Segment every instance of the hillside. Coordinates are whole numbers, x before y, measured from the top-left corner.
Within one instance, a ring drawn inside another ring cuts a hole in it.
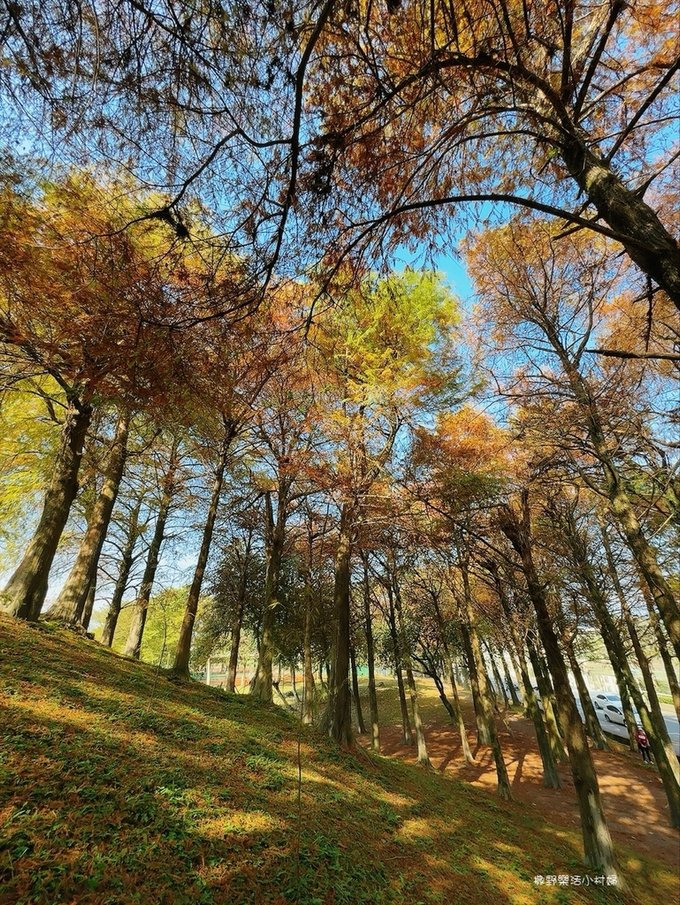
[[[444,903],[616,902],[621,896],[609,888],[535,886],[535,875],[587,874],[579,859],[579,835],[551,825],[464,783],[391,759],[344,755],[312,730],[301,730],[288,713],[196,684],[178,686],[150,666],[132,662],[66,631],[0,618],[1,792],[0,903],[230,903],[328,903],[332,905]],[[674,901],[678,885],[670,870],[654,862],[620,852],[631,890],[627,901]],[[298,800],[298,736],[303,780]]]

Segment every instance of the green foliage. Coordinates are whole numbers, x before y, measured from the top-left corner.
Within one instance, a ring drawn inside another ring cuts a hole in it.
[[[322,329],[327,332],[338,372],[345,375],[348,394],[355,402],[370,405],[381,400],[404,401],[417,393],[421,403],[427,399],[431,405],[437,397],[442,405],[450,405],[457,389],[459,369],[456,360],[456,327],[459,321],[457,302],[440,275],[431,271],[406,270],[402,273],[368,280],[359,291],[351,292],[332,314]]]
[[[42,380],[23,380],[3,396],[0,406],[0,515],[0,571],[15,561],[31,527],[35,511],[39,508],[46,485],[49,479],[60,440],[60,426],[50,414],[50,408],[57,418],[61,412],[59,403],[63,395],[53,380],[46,378]]]
[[[152,596],[150,600],[141,650],[141,659],[145,662],[166,667],[172,663],[174,656],[187,599],[188,587],[170,587]],[[119,653],[123,651],[132,618],[134,601],[128,601],[121,611],[112,648]],[[95,617],[103,624],[106,612],[98,612]],[[95,630],[95,638],[101,634],[101,626]]]

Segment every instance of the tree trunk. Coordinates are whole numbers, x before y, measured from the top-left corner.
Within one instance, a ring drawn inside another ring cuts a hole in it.
[[[538,700],[533,689],[523,649],[517,638],[517,646],[521,676],[524,688],[527,711],[534,725],[543,771],[543,785],[548,788],[561,789],[561,782],[557,767],[557,763],[546,727],[543,715],[538,705]]]
[[[313,598],[313,591],[309,570],[305,574],[305,618],[303,647],[304,675],[302,718],[303,724],[309,724],[313,723],[315,690],[312,655]]]
[[[56,601],[47,614],[48,618],[64,620],[71,623],[80,622],[91,583],[95,583],[99,560],[104,543],[126,463],[130,416],[129,410],[123,410],[119,415],[101,490],[94,505],[75,561],[67,579]]]
[[[529,635],[527,637],[527,648],[536,679],[537,685],[543,706],[543,716],[553,757],[558,762],[567,762],[567,757],[559,730],[553,705],[552,690],[549,685],[536,645]]]
[[[576,401],[584,412],[588,435],[601,466],[610,510],[621,529],[624,538],[632,554],[641,575],[649,588],[661,615],[677,657],[680,658],[680,609],[660,568],[654,550],[645,538],[615,461],[611,455],[604,428],[595,401],[588,384],[555,335],[554,331],[550,331],[549,338],[560,358]]]
[[[659,651],[664,667],[673,701],[677,719],[680,723],[680,684],[666,640],[660,622],[649,594],[644,594],[645,600],[648,610],[650,621],[655,634]],[[646,585],[644,590],[647,590]]]
[[[641,581],[640,586],[648,610],[650,621],[655,635],[673,699],[676,715],[680,722],[680,688],[673,664],[654,605],[650,590],[646,582]],[[632,618],[621,582],[605,526],[600,520],[600,531],[608,565],[608,571],[615,589],[630,632],[630,625]],[[633,622],[633,631],[637,636],[637,633]],[[633,632],[630,637],[633,641]]]
[[[627,731],[629,736],[629,747],[632,752],[636,751],[637,747],[635,739],[635,733],[637,726],[636,718],[633,711],[633,707],[627,685],[625,679],[621,670],[613,666],[616,676],[617,686],[622,704],[622,708]]]
[[[407,637],[400,591],[397,576],[396,569],[392,563],[391,573],[391,580],[394,596],[394,603],[396,612],[401,655],[404,663],[411,702],[411,712],[415,729],[417,752],[417,762],[423,766],[431,766],[428,754],[422,719],[419,705],[417,688],[413,672],[412,659]]]
[[[461,570],[463,581],[463,597],[464,603],[463,614],[467,629],[472,657],[470,666],[471,672],[474,667],[478,689],[481,714],[486,736],[492,749],[497,775],[497,792],[504,800],[511,800],[510,784],[506,766],[503,757],[500,741],[497,734],[492,704],[489,692],[487,675],[483,659],[481,644],[476,628],[476,618],[473,607],[466,562],[461,562]]]
[[[264,612],[262,624],[257,668],[251,691],[252,695],[259,700],[271,703],[273,698],[272,691],[272,667],[274,650],[273,639],[273,629],[279,602],[280,579],[281,567],[285,537],[285,527],[287,511],[287,499],[288,485],[284,482],[279,482],[276,521],[274,518],[270,493],[266,493],[266,543],[267,561],[266,566]]]
[[[230,654],[226,686],[226,690],[231,693],[235,693],[239,651],[242,626],[248,582],[248,570],[249,566],[253,532],[251,528],[248,533],[243,555],[243,562],[239,585],[239,593],[237,609],[231,629],[231,637]],[[245,663],[244,665],[244,677],[245,675]]]
[[[203,580],[209,556],[230,445],[234,434],[234,428],[230,425],[227,429],[214,479],[210,502],[201,542],[198,559],[188,597],[179,636],[175,658],[172,670],[175,675],[185,678],[189,678],[189,663],[194,626],[198,608]]]
[[[521,681],[520,668],[516,653],[515,652],[516,645],[514,643],[509,645],[508,652],[514,673],[517,678],[518,686],[518,697],[520,706],[524,706],[525,703],[524,698],[524,690],[523,681]]]
[[[467,663],[477,731],[477,744],[482,745],[491,745],[491,740],[488,730],[488,724],[484,717],[482,708],[480,688],[475,660],[472,649],[470,634],[466,620],[462,618],[460,629]]]
[[[528,498],[526,491],[522,496],[521,521],[508,505],[500,509],[500,526],[520,558],[529,595],[536,613],[539,632],[552,674],[560,719],[565,731],[573,780],[578,800],[586,861],[590,867],[607,875],[619,876],[611,838],[600,799],[599,784],[583,727],[570,686],[566,667],[553,626],[553,619],[548,606],[543,584],[539,579],[533,558]]]
[[[487,642],[486,646],[488,655],[490,661],[495,684],[502,695],[506,709],[509,705],[509,698],[495,659],[491,646]]]
[[[680,766],[674,753],[665,722],[662,715],[650,712],[639,689],[630,669],[624,647],[609,613],[598,602],[597,611],[605,640],[620,671],[634,704],[638,711],[643,728],[648,736],[651,749],[657,764],[669,805],[669,816],[672,827],[680,828]]]
[[[297,682],[296,673],[295,662],[291,662],[291,681],[293,693],[295,697],[299,703],[300,699],[297,690]]]
[[[338,545],[335,560],[334,606],[336,625],[333,668],[329,690],[329,734],[338,744],[352,746],[353,742],[351,719],[351,697],[349,685],[350,657],[350,573],[353,524],[353,510],[349,502],[342,505]]]
[[[660,568],[654,551],[645,538],[628,496],[617,481],[610,494],[610,502],[612,511],[621,526],[623,534],[634,557],[639,570],[650,590],[660,613],[677,657],[680,659],[680,609]]]
[[[139,535],[139,515],[141,508],[141,498],[131,512],[126,540],[119,568],[119,573],[109,607],[102,632],[101,643],[111,648],[129,576],[134,559],[133,555],[135,546]]]
[[[668,801],[671,825],[680,828],[680,766],[674,753],[652,681],[649,675],[652,694],[657,706],[650,711],[633,676],[623,642],[609,611],[603,589],[597,580],[589,559],[586,545],[572,520],[568,519],[564,524],[565,535],[570,547],[584,587],[592,604],[601,628],[603,638],[617,676],[621,678],[621,687],[627,689],[639,714],[643,727],[649,738],[650,745],[662,780]],[[646,660],[640,648],[641,657]],[[637,634],[633,625],[636,641]]]
[[[149,547],[146,564],[138,596],[134,605],[132,619],[124,651],[124,655],[139,659],[149,603],[159,559],[161,546],[165,537],[165,529],[174,491],[174,481],[177,463],[178,442],[174,441],[171,451],[168,469],[164,478],[160,506],[153,537]]]
[[[442,678],[438,673],[433,664],[428,663],[425,672],[433,681],[441,701],[449,716],[452,725],[457,726],[457,715],[454,706],[446,694]]]
[[[353,644],[350,647],[350,658],[352,681],[352,689],[355,706],[356,721],[359,734],[365,734],[366,730],[363,718],[359,689],[355,650]]]
[[[579,663],[574,652],[573,645],[569,642],[565,647],[572,673],[576,683],[588,733],[596,747],[600,750],[609,750],[609,746],[601,727],[593,704]]]
[[[503,666],[507,689],[509,691],[513,706],[520,706],[520,701],[514,681],[510,673],[508,665],[503,653],[499,649],[498,656]]]
[[[394,653],[395,661],[395,671],[397,682],[402,725],[402,740],[404,744],[409,745],[413,744],[413,737],[406,699],[402,670],[401,666],[402,660],[392,592],[388,586],[388,601],[389,607],[388,616],[388,620]]]
[[[61,433],[61,441],[51,478],[46,491],[40,519],[20,564],[10,578],[0,596],[0,607],[11,615],[33,621],[38,619],[47,591],[49,574],[56,551],[78,489],[78,473],[82,458],[85,439],[92,415],[92,408],[72,395],[67,402],[66,416]]]
[[[464,760],[468,763],[475,764],[475,759],[470,748],[465,725],[460,704],[460,699],[456,679],[454,666],[446,634],[446,629],[437,596],[433,594],[433,602],[441,641],[444,651],[445,665],[448,671],[448,676],[453,699],[453,708],[455,712],[455,717],[461,741],[461,748]]]
[[[373,750],[380,751],[379,724],[377,694],[375,676],[374,643],[372,628],[372,620],[370,602],[370,591],[368,565],[365,553],[362,553],[363,569],[363,589],[364,619],[367,648],[368,674],[368,692],[371,723],[371,742]]]
[[[620,240],[630,257],[640,267],[641,271],[659,284],[680,309],[680,254],[677,243],[665,228],[657,215],[638,193],[629,190],[612,170],[607,162],[603,160],[589,147],[587,135],[580,128],[563,144],[562,157],[571,175],[596,209],[603,221],[621,236]]]
[[[521,638],[515,621],[515,617],[502,582],[497,565],[492,561],[486,564],[493,577],[502,609],[506,617],[511,641],[517,653],[517,659],[518,673],[522,680],[527,713],[533,722],[543,769],[543,784],[548,788],[561,788],[561,782],[543,716],[533,689]]]
[[[97,576],[95,575],[90,584],[84,606],[81,618],[80,623],[86,631],[89,627],[94,607],[96,591]]]

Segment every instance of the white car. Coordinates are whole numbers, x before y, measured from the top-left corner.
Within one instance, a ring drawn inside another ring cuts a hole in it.
[[[610,703],[603,708],[603,714],[605,722],[611,722],[625,727],[626,725],[625,719],[622,708],[620,704]],[[633,716],[636,724],[640,724],[640,719],[636,709],[633,707]]]
[[[619,695],[610,693],[598,693],[593,695],[591,699],[594,705],[597,710],[605,710],[608,704],[612,704],[621,707],[621,700]]]

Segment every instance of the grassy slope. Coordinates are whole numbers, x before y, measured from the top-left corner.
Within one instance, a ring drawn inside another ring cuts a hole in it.
[[[579,838],[461,783],[394,761],[342,754],[312,731],[302,731],[303,783],[298,821],[296,723],[283,711],[198,685],[177,686],[151,667],[129,661],[61,630],[29,627],[0,616],[0,827],[0,902],[5,903],[239,903],[444,903],[615,902],[618,896],[612,890],[534,887],[535,874],[586,874],[579,860]],[[624,854],[632,901],[673,901],[678,884],[667,869]]]

